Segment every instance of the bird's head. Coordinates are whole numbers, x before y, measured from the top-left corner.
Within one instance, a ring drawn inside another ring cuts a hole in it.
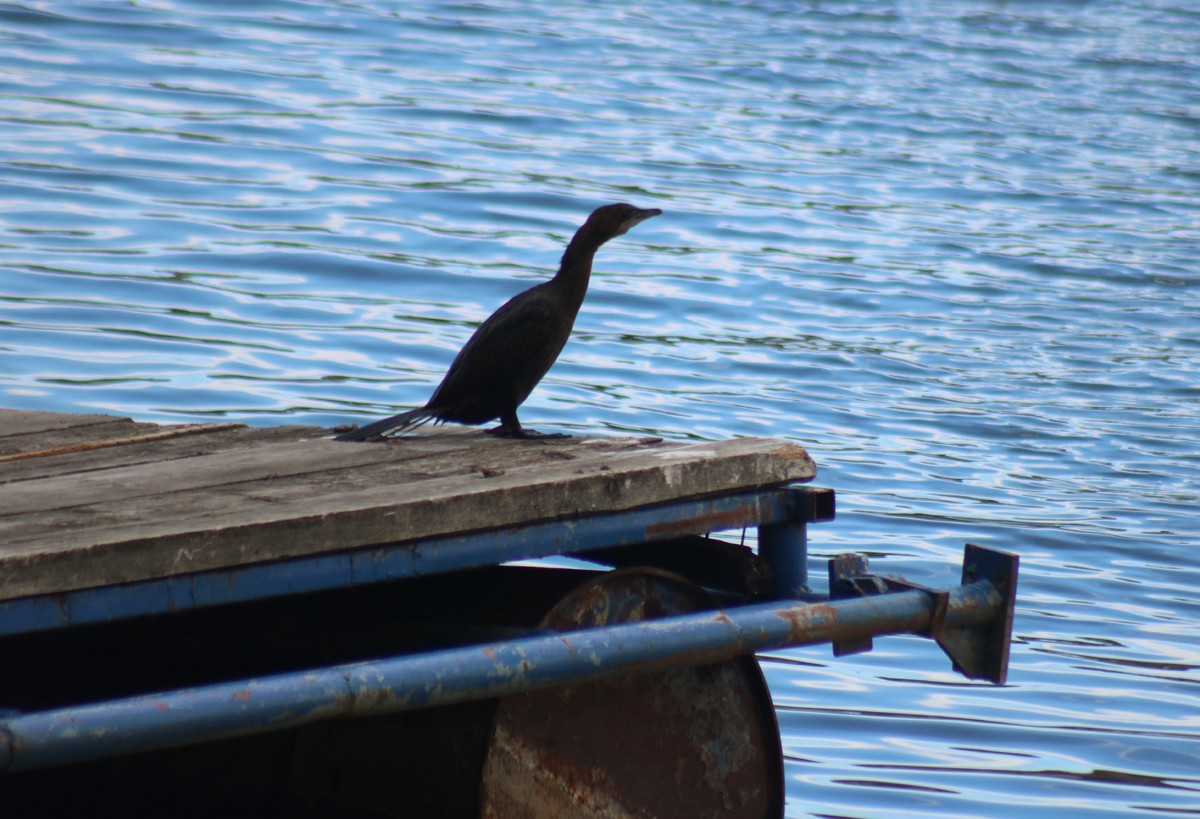
[[[621,235],[643,221],[657,215],[661,215],[662,211],[656,208],[642,209],[626,203],[617,203],[600,207],[593,211],[583,227],[595,236],[603,237],[602,241]]]

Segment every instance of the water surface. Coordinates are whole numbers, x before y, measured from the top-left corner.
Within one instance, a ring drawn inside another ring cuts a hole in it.
[[[1094,2],[683,2],[644,8],[589,3],[152,2],[7,4],[0,16],[0,406],[41,410],[113,412],[153,421],[238,420],[256,424],[360,422],[422,403],[473,326],[509,296],[548,275],[575,227],[594,206],[622,199],[666,213],[603,248],[572,342],[521,413],[527,425],[588,434],[647,432],[685,440],[761,434],[806,445],[839,495],[839,519],[812,531],[817,556],[863,550],[878,569],[934,585],[956,584],[964,541],[1018,551],[1022,573],[1009,685],[1001,689],[960,680],[928,640],[880,639],[873,654],[833,660],[825,648],[782,652],[764,662],[784,733],[790,816],[1096,816],[1200,812],[1200,557],[1200,294],[1200,12],[1169,0]]]

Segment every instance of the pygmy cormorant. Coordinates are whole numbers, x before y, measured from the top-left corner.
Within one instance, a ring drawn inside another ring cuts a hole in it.
[[[336,440],[357,441],[398,433],[430,421],[481,424],[499,418],[500,426],[490,432],[511,437],[531,437],[531,431],[522,430],[516,411],[559,356],[568,338],[588,286],[594,254],[602,244],[663,211],[618,203],[597,208],[577,231],[567,247],[555,277],[514,296],[481,324],[455,358],[441,383],[425,405],[335,436]]]

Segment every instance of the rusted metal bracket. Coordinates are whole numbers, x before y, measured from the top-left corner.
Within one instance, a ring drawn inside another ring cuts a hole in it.
[[[898,578],[871,574],[866,556],[852,553],[843,554],[829,561],[829,587],[831,600],[873,596],[906,591],[919,591],[929,596],[933,605],[933,613],[928,630],[922,634],[934,639],[952,661],[955,670],[970,679],[982,679],[998,684],[1004,684],[1008,664],[1019,559],[1016,555],[967,543],[964,552],[962,579],[963,587],[985,580],[988,596],[995,595],[1001,604],[998,615],[983,625],[948,627],[946,620],[950,591],[933,589]],[[871,637],[833,641],[834,656],[839,656],[870,651],[874,645]]]

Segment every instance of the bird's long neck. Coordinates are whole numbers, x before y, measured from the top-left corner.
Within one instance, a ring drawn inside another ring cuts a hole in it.
[[[562,257],[559,269],[553,280],[556,284],[568,297],[576,310],[581,305],[589,283],[595,252],[606,239],[597,237],[586,224],[576,232]]]

